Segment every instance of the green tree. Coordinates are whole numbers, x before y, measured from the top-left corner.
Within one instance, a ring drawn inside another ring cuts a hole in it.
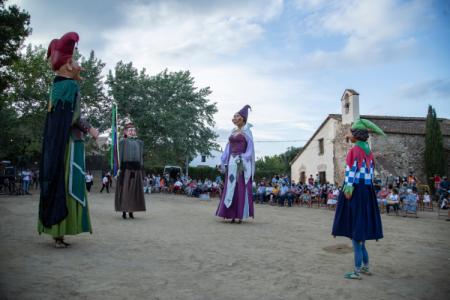
[[[107,80],[111,93],[118,108],[118,114],[122,130],[126,123],[131,123],[136,127],[138,138],[144,142],[144,164],[147,169],[168,164],[179,164],[181,158],[187,156],[193,157],[198,153],[205,155],[211,155],[210,150],[220,147],[214,141],[218,136],[212,129],[215,124],[213,116],[217,111],[216,103],[210,103],[207,98],[211,93],[209,87],[198,89],[194,86],[194,80],[189,71],[171,72],[165,70],[153,77],[147,76],[145,68],[139,73],[132,63],[126,64],[119,62],[115,68],[115,75],[110,71]]]
[[[428,179],[433,178],[436,173],[441,175],[445,174],[446,159],[443,138],[441,130],[440,125],[437,119],[436,112],[430,104],[428,109],[428,113],[426,123],[425,148],[425,171],[428,181],[428,183],[434,194],[434,183],[432,179]]]
[[[111,99],[107,95],[104,86],[102,71],[106,64],[97,58],[96,58],[93,50],[92,50],[88,59],[82,56],[80,65],[87,70],[80,74],[84,81],[78,83],[80,88],[82,116],[86,121],[99,130],[100,135],[111,129],[111,125],[109,121],[111,116]],[[103,149],[99,148],[98,144],[93,141],[92,137],[86,135],[85,142],[86,155],[93,154],[95,152],[106,155],[110,152],[109,147],[110,146],[104,145]],[[75,58],[80,55],[78,53]]]
[[[271,175],[276,175],[284,173],[284,167],[283,162],[280,155],[275,155],[273,156],[267,156],[261,157],[256,159],[255,164],[255,169],[256,171],[265,172],[271,172]]]
[[[14,161],[18,156],[26,155],[29,159],[39,161],[45,124],[47,101],[48,94],[56,73],[51,69],[50,64],[46,57],[46,48],[39,46],[33,48],[32,45],[28,45],[25,53],[19,55],[19,59],[6,69],[11,76],[10,86],[4,94],[6,101],[5,109],[0,112],[0,126],[6,134],[0,136],[0,156]],[[93,50],[87,60],[76,51],[73,57],[81,59],[81,65],[87,70],[81,74],[84,80],[80,85],[81,101],[81,112],[83,117],[96,128],[110,117],[110,101],[105,94],[101,73],[105,65],[101,60],[96,59]],[[89,142],[89,137],[87,137],[86,149],[88,154],[95,150],[101,153],[108,152],[107,147],[99,149],[97,143]],[[107,131],[110,126],[104,126],[99,132]]]
[[[7,119],[0,121],[1,126],[8,132],[8,139],[14,141],[8,145],[7,141],[1,140],[1,148],[6,147],[5,155],[9,153],[8,157],[13,160],[18,156],[24,155],[33,160],[38,160],[40,156],[46,114],[47,96],[54,77],[54,73],[51,69],[49,63],[46,59],[46,50],[42,46],[34,47],[28,45],[24,54],[20,54],[19,59],[12,64],[7,70],[11,77],[10,86],[4,96],[6,100],[6,110],[15,112]]]
[[[282,154],[280,156],[283,163],[284,168],[283,173],[291,174],[291,167],[290,163],[295,157],[302,149],[304,147],[297,147],[291,146],[293,147],[288,147],[286,151]]]
[[[20,11],[20,9],[17,5],[13,5],[6,8],[4,3],[7,1],[0,0],[0,110],[3,110],[5,99],[1,94],[7,89],[12,78],[10,74],[7,71],[5,67],[10,66],[20,58],[19,51],[26,37],[31,34],[32,30],[30,26],[30,15],[25,11]]]

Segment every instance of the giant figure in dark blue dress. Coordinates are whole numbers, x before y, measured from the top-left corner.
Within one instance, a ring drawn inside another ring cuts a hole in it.
[[[346,159],[346,171],[345,182],[342,191],[339,196],[336,211],[332,232],[332,236],[344,236],[352,239],[354,251],[355,265],[354,273],[345,274],[345,277],[351,279],[361,279],[360,273],[371,275],[369,268],[369,259],[365,244],[366,240],[377,240],[383,238],[382,225],[375,190],[372,182],[375,163],[373,155],[367,142],[369,136],[368,127],[387,138],[383,131],[370,121],[361,119],[355,121],[350,130],[348,136],[351,142],[356,144],[350,150]]]

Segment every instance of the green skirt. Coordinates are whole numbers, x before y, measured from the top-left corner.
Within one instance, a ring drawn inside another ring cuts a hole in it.
[[[85,207],[69,194],[68,189],[70,162],[70,158],[72,143],[72,136],[70,135],[69,141],[66,147],[64,158],[64,173],[66,185],[65,187],[66,193],[66,203],[68,211],[68,216],[61,222],[50,227],[44,227],[41,222],[38,214],[38,221],[37,230],[40,234],[42,232],[51,235],[53,238],[68,235],[76,235],[84,232],[88,232],[92,233],[92,229],[90,219],[86,188],[85,189],[86,205]]]

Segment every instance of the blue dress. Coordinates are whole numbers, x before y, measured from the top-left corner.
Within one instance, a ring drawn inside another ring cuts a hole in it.
[[[352,162],[349,168],[349,163],[347,163],[346,176],[346,181],[339,195],[337,204],[335,217],[332,231],[332,235],[337,236],[344,236],[356,241],[374,240],[383,238],[382,224],[375,189],[372,182],[374,165],[372,153],[366,155],[356,146],[351,149],[347,158],[347,162]],[[353,186],[353,191],[352,198],[348,200],[344,194],[344,187],[347,186]],[[358,161],[364,162],[359,166]]]

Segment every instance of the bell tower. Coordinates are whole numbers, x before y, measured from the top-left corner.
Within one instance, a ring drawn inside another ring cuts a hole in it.
[[[350,124],[360,118],[359,105],[359,94],[355,91],[350,89],[346,89],[341,99],[342,117],[342,124]]]

